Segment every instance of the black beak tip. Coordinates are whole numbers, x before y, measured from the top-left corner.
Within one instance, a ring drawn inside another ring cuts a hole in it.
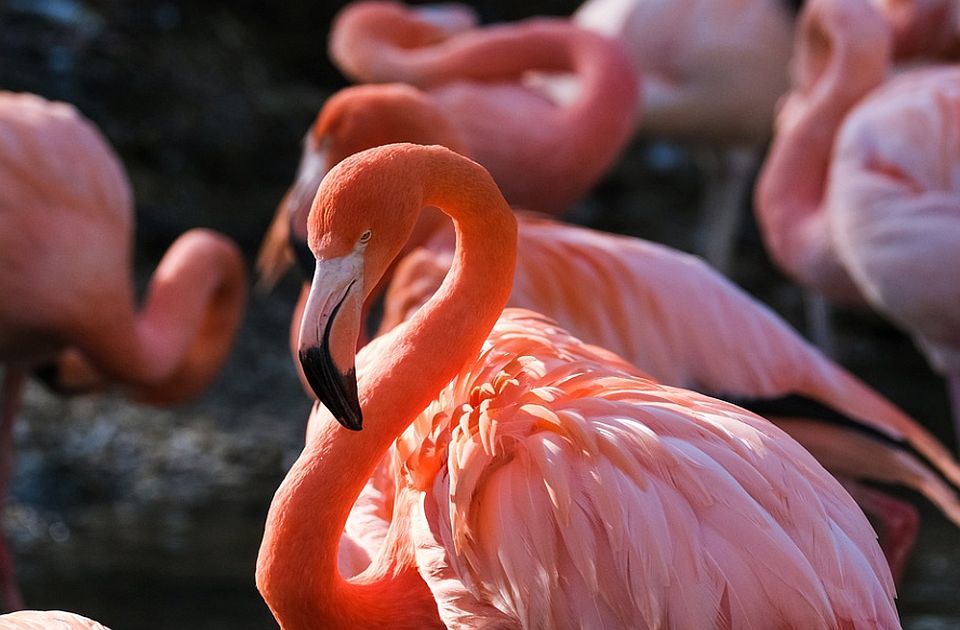
[[[298,354],[305,376],[318,399],[331,413],[344,428],[353,431],[360,431],[362,427],[362,413],[358,397],[355,369],[350,369],[345,375],[337,370],[328,351],[324,344],[321,348],[310,348]]]
[[[343,416],[338,415],[336,418],[339,423],[345,428],[351,431],[362,431],[362,415],[358,412],[356,415],[350,414]]]

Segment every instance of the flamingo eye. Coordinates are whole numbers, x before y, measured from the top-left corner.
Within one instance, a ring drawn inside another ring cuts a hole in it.
[[[362,243],[367,243],[370,239],[372,235],[372,234],[371,230],[366,230],[360,235],[359,239],[359,243],[364,244]]]

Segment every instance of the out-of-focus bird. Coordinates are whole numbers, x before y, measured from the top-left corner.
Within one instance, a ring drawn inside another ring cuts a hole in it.
[[[849,115],[835,144],[827,205],[828,219],[838,256],[868,303],[911,335],[934,369],[945,377],[952,399],[956,435],[960,441],[960,66],[912,71],[897,77],[870,93]]]
[[[644,90],[636,123],[639,136],[666,139],[693,147],[705,179],[701,202],[698,236],[704,257],[721,271],[728,272],[732,266],[735,244],[751,185],[764,148],[771,135],[776,102],[789,88],[788,68],[796,7],[786,0],[586,0],[571,18],[576,24],[621,40],[643,80]]]
[[[639,106],[640,81],[620,43],[580,28],[565,20],[541,18],[454,33],[440,32],[418,10],[393,2],[366,1],[351,3],[338,14],[330,31],[329,56],[351,80],[366,82],[405,82],[427,91],[462,136],[467,155],[487,167],[512,205],[555,215],[565,212],[608,170],[628,143]],[[576,97],[560,106],[523,80],[532,71],[573,74],[581,85]]]
[[[868,512],[879,520],[883,545],[896,575],[901,573],[915,534],[916,512],[906,503],[875,499],[859,480],[904,484],[928,496],[949,517],[960,525],[960,509],[955,492],[942,482],[937,474],[960,486],[960,468],[935,439],[879,395],[811,347],[780,318],[696,258],[639,239],[616,236],[550,221],[524,212],[518,217],[519,249],[517,269],[509,305],[545,313],[585,341],[613,350],[661,382],[759,405],[819,458],[826,467],[840,476]],[[303,234],[311,200],[329,166],[362,149],[394,142],[438,143],[454,149],[463,145],[428,96],[405,85],[367,85],[345,89],[327,101],[306,142],[324,148],[324,152],[306,152],[297,178],[278,212],[305,222],[291,231]],[[373,296],[389,285],[379,331],[386,332],[408,318],[437,290],[449,268],[454,249],[453,226],[437,209],[425,210],[400,253],[398,266],[389,268]],[[348,525],[349,545],[359,540],[361,560],[378,537],[387,512],[381,507],[393,491],[381,484],[362,495],[368,511],[360,510]],[[306,285],[291,325],[291,348],[296,356],[301,314],[310,284]],[[799,396],[817,404],[783,406]],[[295,249],[309,254],[305,239]],[[272,246],[287,248],[287,241],[277,239]],[[312,255],[305,273],[313,272]]]
[[[282,628],[367,627],[420,628],[482,623],[513,627],[661,627],[761,626],[773,619],[789,627],[898,628],[892,580],[868,522],[839,484],[801,447],[767,421],[720,400],[657,384],[611,353],[579,342],[546,318],[522,309],[502,311],[510,294],[516,249],[516,220],[488,173],[462,156],[441,147],[390,144],[346,159],[324,180],[310,216],[309,241],[318,262],[300,337],[303,367],[325,407],[315,406],[316,432],[280,486],[270,508],[257,566],[257,585]],[[457,222],[458,247],[453,270],[436,296],[410,320],[355,353],[362,303],[407,238],[424,204],[439,207]],[[397,485],[390,531],[380,553],[363,573],[347,581],[337,571],[337,544],[353,503],[385,454],[391,461]]]
[[[917,61],[918,59],[941,60],[960,57],[960,7],[955,0],[872,0],[873,4],[879,9],[892,28],[894,40],[894,56],[899,59]]]
[[[814,0],[805,10],[797,44],[797,85],[779,114],[777,134],[758,186],[756,208],[767,246],[778,264],[800,283],[821,293],[833,301],[861,304],[866,301],[910,332],[955,393],[960,372],[960,279],[955,261],[960,230],[960,181],[956,173],[960,160],[960,137],[956,130],[960,100],[960,72],[953,68],[911,70],[885,83],[890,68],[893,43],[890,26],[871,4],[862,0]],[[960,433],[960,405],[954,404],[955,425]]]
[[[0,256],[0,362],[5,364],[0,466],[4,483],[9,475],[12,426],[25,373],[38,368],[53,388],[66,392],[90,391],[110,386],[121,387],[132,399],[153,404],[173,404],[198,395],[218,373],[241,321],[246,295],[246,275],[241,253],[229,239],[207,230],[190,230],[173,243],[153,275],[143,307],[137,305],[132,270],[133,211],[130,188],[119,161],[93,125],[67,104],[50,102],[31,94],[0,93]],[[9,564],[0,563],[1,585],[8,608],[20,603]]]
[[[95,621],[72,613],[57,611],[36,611],[30,610],[0,615],[0,630],[110,630]]]

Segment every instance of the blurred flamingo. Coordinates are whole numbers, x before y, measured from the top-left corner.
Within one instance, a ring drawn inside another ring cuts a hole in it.
[[[324,181],[310,216],[309,242],[318,262],[300,336],[300,361],[325,407],[314,406],[315,433],[277,491],[269,512],[257,568],[257,585],[282,628],[347,627],[419,628],[486,624],[499,627],[691,627],[765,625],[772,618],[789,627],[898,628],[892,580],[868,522],[839,484],[802,448],[773,425],[730,404],[654,382],[611,353],[576,340],[545,317],[520,309],[502,310],[510,294],[516,251],[516,224],[509,207],[483,168],[442,147],[391,144],[343,160]],[[362,303],[407,238],[424,204],[439,207],[457,222],[458,247],[453,269],[437,295],[410,320],[355,353]],[[338,575],[336,547],[355,498],[385,456],[397,481],[390,535],[368,569],[349,581]]]
[[[0,305],[0,359],[6,366],[3,395],[0,471],[4,492],[9,476],[13,426],[25,372],[38,368],[53,387],[68,393],[120,386],[132,399],[153,404],[174,404],[196,396],[214,379],[228,352],[242,317],[246,293],[245,271],[240,251],[226,238],[207,230],[191,230],[174,241],[151,279],[143,309],[137,309],[132,272],[132,203],[130,189],[119,161],[92,124],[67,104],[50,102],[31,94],[0,93],[0,248],[0,290],[5,298]],[[21,607],[6,545],[0,545],[0,587],[7,608]]]
[[[106,627],[94,621],[72,613],[57,611],[36,611],[30,610],[0,615],[0,630],[108,630]]]
[[[921,58],[941,60],[960,57],[960,8],[955,0],[872,0],[890,25],[893,33],[895,58],[914,60]]]
[[[870,3],[856,0],[815,0],[805,10],[798,35],[796,64],[797,86],[786,101],[778,119],[778,131],[757,187],[756,207],[766,243],[774,259],[797,281],[834,301],[861,304],[866,301],[912,333],[936,370],[944,374],[953,393],[955,425],[960,435],[960,406],[957,402],[960,374],[960,287],[955,260],[960,223],[956,167],[960,162],[960,141],[955,130],[960,99],[960,80],[956,67],[910,71],[884,84],[890,67],[893,43],[889,25]]]
[[[752,180],[771,134],[776,102],[789,89],[788,66],[791,50],[794,15],[792,3],[778,0],[586,0],[571,18],[576,24],[621,40],[644,81],[642,116],[637,117],[637,132],[646,137],[666,138],[696,147],[698,160],[706,178],[701,204],[701,249],[709,262],[724,272],[730,270],[739,224]]]
[[[394,2],[368,1],[351,3],[338,14],[330,31],[329,56],[350,79],[365,82],[404,82],[427,90],[461,135],[468,155],[486,167],[493,175],[512,205],[556,215],[565,212],[595,184],[626,147],[639,107],[639,80],[620,43],[576,27],[565,20],[542,18],[455,33],[438,30],[419,11]],[[576,98],[561,107],[524,82],[525,76],[532,71],[574,74],[582,86]]]
[[[661,382],[759,405],[832,471],[840,476],[863,508],[879,519],[884,549],[897,576],[901,574],[916,532],[917,515],[909,504],[878,496],[858,480],[904,484],[926,495],[952,520],[960,525],[960,505],[953,490],[944,485],[937,473],[960,486],[960,469],[936,440],[882,397],[811,347],[774,313],[695,258],[649,242],[556,223],[528,213],[518,213],[519,252],[510,305],[546,313],[587,342],[611,349]],[[295,217],[292,232],[303,235],[312,197],[329,167],[355,151],[402,140],[458,148],[463,144],[429,96],[405,85],[366,85],[344,89],[327,101],[305,142],[306,149],[296,181],[285,197],[277,217]],[[439,287],[452,261],[454,241],[452,224],[437,209],[426,209],[399,255],[400,263],[388,269],[364,306],[363,322],[368,322],[370,305],[390,281],[379,332],[389,331],[416,311]],[[389,523],[386,501],[394,492],[383,474],[363,494],[348,524],[343,569],[364,568]],[[291,326],[290,345],[296,357],[302,309],[310,286],[306,283]],[[820,407],[783,408],[791,396],[815,401]],[[288,249],[286,237],[268,239],[263,248]],[[305,239],[293,248],[309,253]],[[308,263],[303,273],[313,273],[312,254]],[[261,271],[270,277],[275,269],[268,266]],[[771,407],[763,401],[782,400]]]

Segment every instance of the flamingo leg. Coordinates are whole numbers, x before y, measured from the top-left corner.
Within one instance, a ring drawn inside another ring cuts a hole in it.
[[[821,294],[808,289],[803,289],[803,305],[806,324],[809,336],[815,345],[828,356],[836,357],[837,344],[831,323],[832,308],[825,298]]]
[[[849,480],[844,480],[844,486],[864,512],[872,517],[877,524],[879,541],[896,583],[900,582],[908,560],[914,546],[919,526],[919,514],[914,506],[875,489]]]
[[[0,390],[0,507],[5,507],[12,468],[13,434],[13,426],[20,405],[25,377],[21,371],[8,368],[4,375],[2,390]],[[0,600],[6,612],[24,608],[22,597],[15,576],[13,559],[6,541],[6,537],[0,531]]]
[[[759,157],[754,149],[736,147],[721,151],[710,151],[708,155],[701,155],[700,160],[705,175],[706,183],[700,206],[700,224],[697,232],[700,243],[699,248],[704,258],[723,274],[729,275],[732,270],[734,253],[745,211],[744,207],[753,177],[758,167]]]

